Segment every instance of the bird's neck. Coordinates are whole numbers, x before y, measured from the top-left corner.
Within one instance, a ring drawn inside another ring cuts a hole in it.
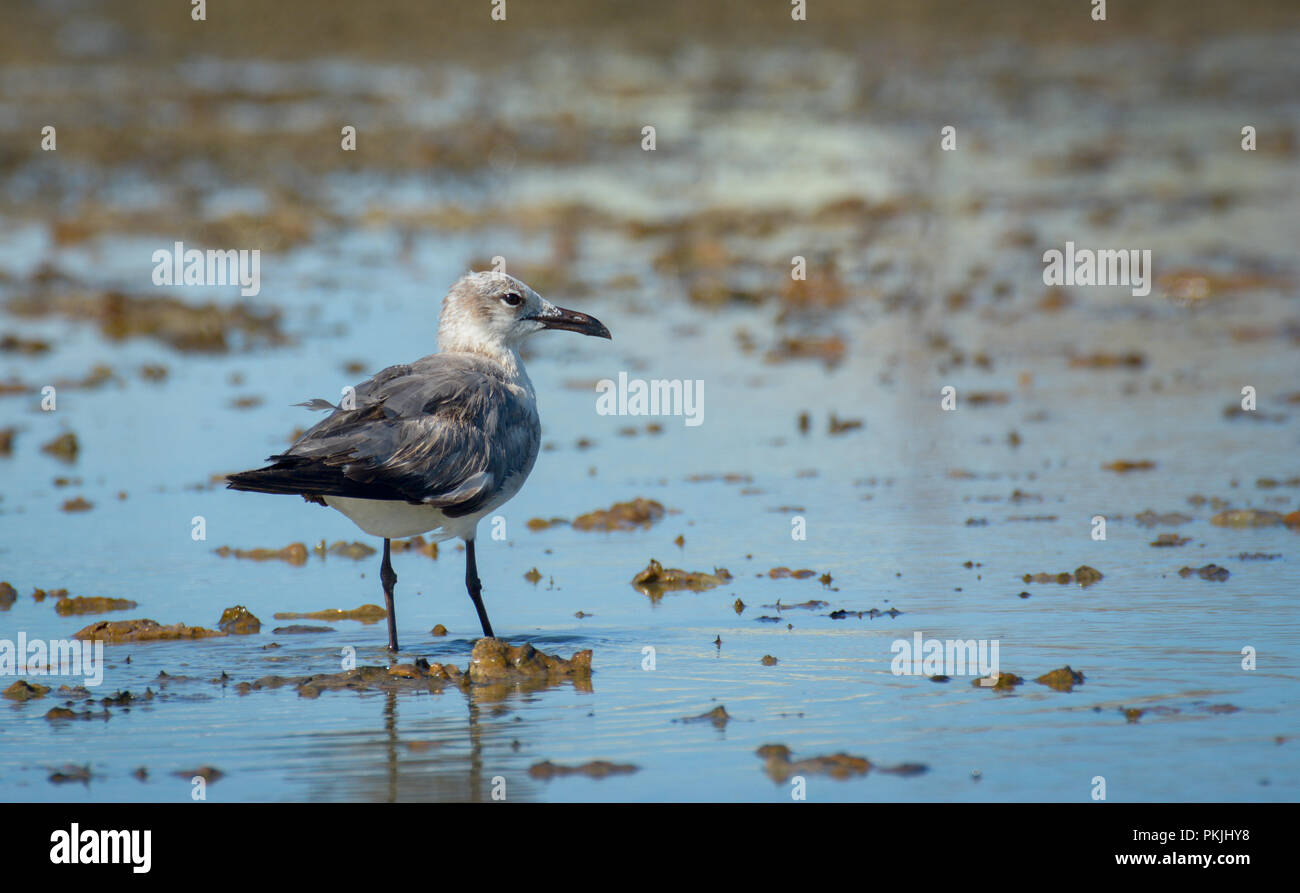
[[[489,360],[502,368],[503,376],[507,382],[519,385],[531,391],[532,387],[531,382],[526,373],[522,359],[517,349],[509,346],[484,344],[480,342],[469,342],[453,340],[445,344],[440,338],[439,347],[440,353],[452,353],[469,354]]]

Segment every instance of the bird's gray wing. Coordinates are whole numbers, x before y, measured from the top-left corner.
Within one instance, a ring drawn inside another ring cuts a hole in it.
[[[389,367],[355,388],[353,408],[340,407],[301,436],[284,454],[270,457],[273,466],[231,477],[231,487],[269,492],[295,492],[311,497],[330,495],[401,501],[438,506],[450,517],[470,514],[484,506],[512,475],[527,475],[535,461],[540,432],[535,408],[520,390],[511,388],[492,363],[468,357],[438,354],[407,365]]]

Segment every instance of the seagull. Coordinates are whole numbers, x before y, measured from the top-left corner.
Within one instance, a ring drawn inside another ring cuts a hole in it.
[[[518,279],[496,271],[470,273],[457,280],[443,300],[437,334],[438,352],[408,364],[391,366],[347,390],[339,406],[319,398],[298,405],[315,410],[333,409],[330,415],[299,437],[286,452],[267,458],[272,465],[227,476],[229,489],[297,496],[341,512],[367,533],[384,539],[380,576],[386,603],[390,652],[399,651],[393,602],[396,575],[390,561],[390,540],[432,532],[434,543],[459,536],[465,543],[467,589],[486,637],[493,637],[476,565],[475,540],[478,521],[516,495],[532,469],[540,448],[540,424],[534,390],[518,351],[526,338],[547,328],[612,339],[607,327],[587,314],[555,306]]]

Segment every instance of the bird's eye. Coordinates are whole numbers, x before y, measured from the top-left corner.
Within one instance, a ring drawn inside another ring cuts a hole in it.
[[[511,292],[502,296],[501,300],[508,305],[513,307],[518,306],[523,303],[523,297],[517,293]]]

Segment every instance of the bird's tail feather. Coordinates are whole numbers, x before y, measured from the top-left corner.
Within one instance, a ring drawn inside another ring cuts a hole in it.
[[[274,494],[301,495],[315,502],[325,496],[340,496],[393,501],[412,501],[395,488],[385,485],[358,481],[348,478],[341,468],[296,456],[272,456],[273,465],[258,469],[227,475],[227,489]]]

